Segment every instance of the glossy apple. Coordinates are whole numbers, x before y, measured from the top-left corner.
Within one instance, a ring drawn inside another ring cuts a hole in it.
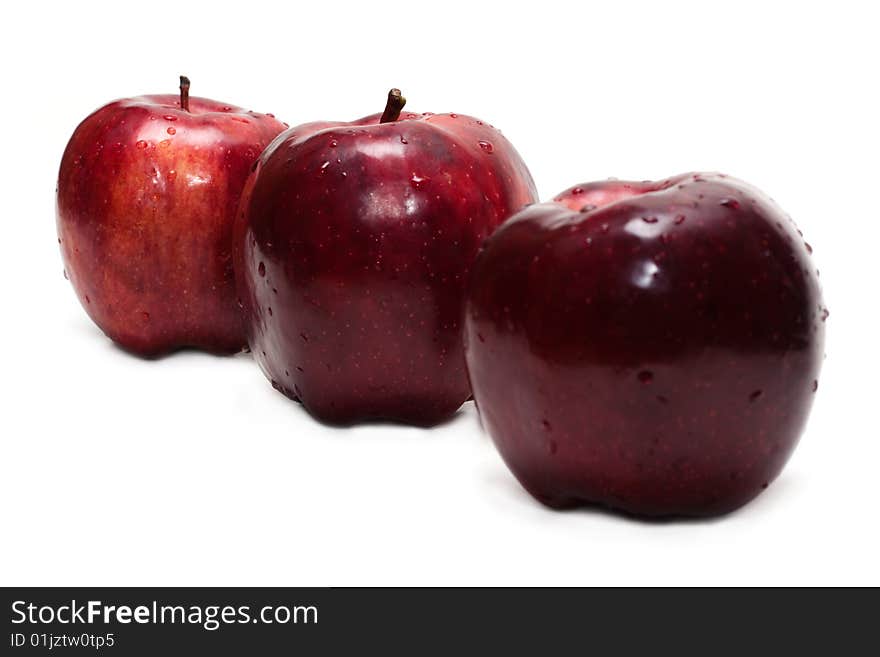
[[[262,155],[245,194],[236,241],[236,273],[246,314],[249,341],[258,363],[277,389],[300,402],[317,418],[333,423],[349,423],[374,417],[428,426],[451,416],[470,395],[460,337],[464,289],[469,269],[482,241],[511,214],[536,199],[535,187],[527,168],[510,143],[493,127],[467,115],[401,113],[404,101],[397,90],[391,90],[385,112],[352,122],[321,122],[295,127],[278,137]]]
[[[73,133],[62,158],[57,189],[57,227],[66,273],[87,313],[107,335],[125,349],[151,357],[186,345],[216,352],[235,352],[246,344],[236,297],[231,258],[232,227],[244,182],[257,156],[285,126],[270,115],[253,113],[212,100],[188,96],[189,80],[181,77],[181,96],[157,95],[125,99],[108,104],[86,118]]]
[[[825,309],[810,249],[790,219],[769,198],[748,184],[719,174],[686,174],[658,182],[599,182],[572,187],[550,203],[531,206],[515,216],[492,236],[475,263],[466,309],[466,355],[474,396],[483,422],[508,466],[527,490],[553,508],[595,503],[645,516],[721,514],[753,499],[779,474],[799,439],[812,405],[823,354]]]

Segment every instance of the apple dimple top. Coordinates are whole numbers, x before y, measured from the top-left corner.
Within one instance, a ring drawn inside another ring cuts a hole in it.
[[[235,114],[257,118],[262,117],[274,118],[273,114],[256,112],[236,106],[206,98],[193,96],[188,99],[188,109],[182,109],[179,95],[173,94],[160,94],[156,95],[146,95],[118,100],[110,104],[122,108],[140,108],[151,111],[165,110],[170,115],[182,116],[189,115],[193,117],[209,114],[220,114],[224,115]]]

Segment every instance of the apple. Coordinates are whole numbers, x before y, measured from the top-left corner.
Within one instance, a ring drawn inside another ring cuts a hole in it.
[[[385,112],[351,122],[317,122],[293,128],[280,135],[262,155],[244,193],[235,241],[235,264],[250,346],[262,370],[278,390],[301,403],[313,416],[328,423],[345,424],[374,418],[429,426],[450,417],[470,396],[462,347],[461,316],[468,271],[483,240],[512,213],[537,199],[534,183],[520,156],[501,133],[482,121],[464,115],[401,112],[405,101],[398,90],[390,91]]]
[[[466,358],[475,400],[483,423],[512,473],[533,496],[550,507],[600,505],[642,516],[700,516],[727,513],[754,498],[779,474],[799,440],[813,402],[823,355],[825,309],[810,249],[788,216],[768,197],[748,184],[721,174],[684,174],[658,182],[600,182],[574,186],[549,203],[533,205],[514,216],[490,238],[473,267],[465,313]]]
[[[57,194],[57,227],[66,273],[88,315],[120,347],[143,356],[156,356],[180,347],[195,347],[218,353],[236,352],[246,345],[240,310],[237,306],[231,256],[232,229],[244,182],[259,154],[286,126],[268,114],[253,113],[216,101],[189,96],[189,80],[181,76],[180,95],[150,95],[114,101],[91,114],[76,128],[65,150],[60,167]]]

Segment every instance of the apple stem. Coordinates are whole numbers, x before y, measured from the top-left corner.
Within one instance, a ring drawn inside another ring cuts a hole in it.
[[[180,78],[180,103],[182,110],[189,112],[189,95],[190,81],[187,76],[181,75]]]
[[[389,91],[386,106],[380,120],[380,123],[387,123],[397,121],[406,102],[399,89],[394,88]]]

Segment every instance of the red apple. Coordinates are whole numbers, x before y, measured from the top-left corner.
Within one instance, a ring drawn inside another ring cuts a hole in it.
[[[780,472],[795,447],[811,409],[823,354],[825,309],[810,249],[788,216],[756,188],[720,174],[686,174],[658,182],[599,182],[572,187],[550,203],[532,206],[517,214],[491,237],[474,266],[466,309],[466,355],[473,392],[483,423],[512,472],[532,495],[553,508],[596,503],[643,516],[723,514],[757,496]]]
[[[477,119],[458,114],[400,114],[405,100],[392,89],[385,112],[352,122],[325,122],[302,125],[283,133],[263,154],[243,200],[243,216],[236,231],[236,273],[246,314],[249,341],[258,363],[277,389],[302,403],[316,418],[338,424],[377,417],[428,426],[451,416],[470,395],[462,349],[461,319],[464,291],[469,269],[482,241],[512,213],[536,199],[535,187],[527,168],[510,143],[497,130]]]
[[[251,167],[264,147],[286,127],[272,116],[250,112],[220,102],[188,96],[189,80],[181,77],[181,96],[157,95],[125,99],[108,104],[86,118],[73,133],[62,158],[57,189],[57,226],[66,272],[90,318],[117,344],[135,353],[152,357],[185,345],[215,352],[234,352],[246,344],[236,296],[231,259],[232,228],[242,188]]]

